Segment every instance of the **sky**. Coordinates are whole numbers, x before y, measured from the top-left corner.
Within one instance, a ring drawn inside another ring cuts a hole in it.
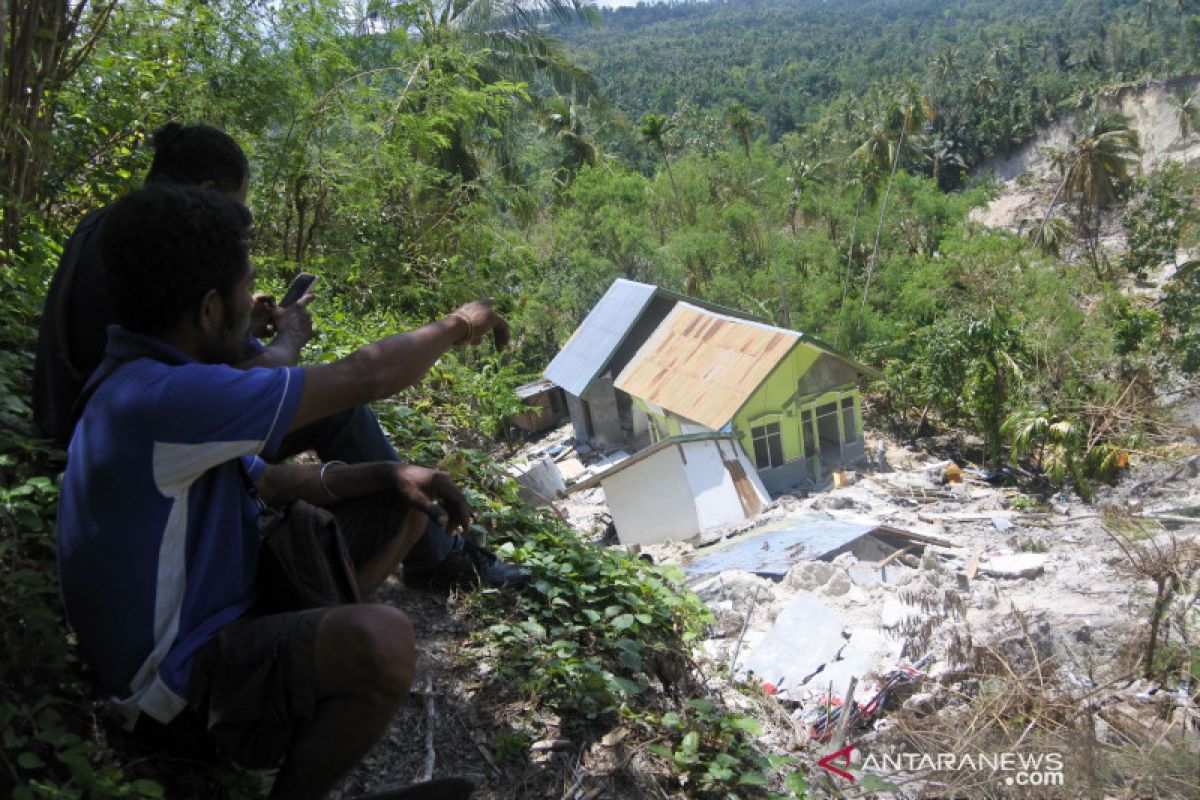
[[[594,0],[594,4],[602,8],[614,8],[630,6],[635,6],[639,2],[655,2],[655,0]]]

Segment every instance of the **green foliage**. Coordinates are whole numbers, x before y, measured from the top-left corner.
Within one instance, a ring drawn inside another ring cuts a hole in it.
[[[856,137],[873,123],[861,117],[862,101],[882,78],[919,80],[938,117],[931,126],[938,139],[954,143],[954,152],[970,167],[995,154],[1008,154],[1058,113],[1075,108],[1082,94],[1108,85],[1136,80],[1151,71],[1160,76],[1190,74],[1200,62],[1197,49],[1187,37],[1186,18],[1164,13],[1147,26],[1136,2],[1021,0],[1004,4],[957,4],[951,11],[939,0],[868,0],[851,3],[829,3],[816,0],[743,0],[737,3],[651,4],[602,11],[603,26],[596,29],[565,29],[559,31],[608,97],[635,119],[647,113],[669,113],[685,101],[716,114],[734,102],[765,118],[767,135],[773,140],[810,125],[856,128]],[[947,185],[956,185],[962,170],[955,170]]]
[[[1149,271],[1174,263],[1180,242],[1183,221],[1194,208],[1195,201],[1184,189],[1184,172],[1177,163],[1172,162],[1153,177],[1143,194],[1132,204],[1123,223],[1128,237],[1128,250],[1122,258],[1122,266],[1135,278],[1144,279]]]
[[[708,699],[693,699],[683,705],[679,712],[667,712],[655,720],[673,744],[651,744],[648,750],[687,776],[688,795],[699,798],[717,798],[765,796],[770,798],[807,797],[803,771],[794,768],[795,760],[790,757],[768,757],[757,754],[746,739],[763,734],[754,718],[734,715],[720,710]],[[783,768],[789,768],[783,783],[786,794],[762,793],[771,777],[780,775]]]
[[[1192,260],[1178,267],[1175,277],[1167,287],[1161,306],[1163,318],[1168,334],[1168,347],[1177,357],[1181,371],[1191,375],[1200,374],[1200,260]]]
[[[481,610],[499,619],[479,636],[475,657],[487,657],[501,669],[498,678],[515,681],[520,690],[562,713],[571,713],[587,719],[611,718],[624,707],[639,704],[638,697],[652,688],[688,679],[687,649],[711,616],[701,602],[677,586],[682,575],[652,569],[632,555],[620,551],[594,548],[558,520],[549,521],[497,498],[488,498],[480,522],[506,539],[497,552],[518,561],[533,573],[533,590],[514,599],[483,591],[472,598]]]
[[[1132,370],[1200,371],[1200,262],[1181,266],[1157,307],[1120,299],[1105,269],[1085,275],[1058,257],[1069,250],[1069,219],[1053,215],[1037,242],[979,228],[966,218],[991,192],[987,184],[961,190],[969,166],[1010,151],[1058,113],[1094,105],[1092,92],[1196,68],[1198,18],[1144,17],[1137,3],[1027,0],[1002,5],[883,0],[831,4],[815,0],[653,5],[602,12],[604,32],[547,28],[534,6],[562,22],[595,16],[574,2],[506,3],[198,3],[193,0],[123,0],[73,79],[56,89],[44,194],[22,233],[23,258],[0,281],[6,300],[0,345],[0,716],[15,775],[34,796],[155,796],[154,772],[124,767],[88,727],[90,695],[58,608],[51,523],[61,458],[31,436],[26,383],[38,304],[66,233],[82,213],[133,187],[149,164],[148,134],[168,119],[219,124],[244,144],[251,158],[259,289],[278,292],[300,268],[319,273],[316,337],[305,358],[329,361],[385,334],[412,328],[478,296],[492,296],[513,324],[513,348],[500,356],[484,346],[444,356],[421,385],[376,408],[406,459],[445,467],[471,487],[484,534],[535,573],[535,590],[515,600],[485,591],[471,601],[484,623],[472,651],[499,664],[493,678],[582,726],[624,719],[663,739],[659,757],[685,775],[694,796],[771,796],[759,781],[803,796],[805,778],[757,755],[752,726],[706,703],[690,704],[688,648],[709,617],[679,579],[619,552],[593,548],[562,524],[516,506],[513,484],[483,456],[520,405],[511,389],[539,372],[615,277],[654,282],[828,339],[857,358],[886,367],[879,407],[915,433],[926,423],[981,437],[990,460],[1033,458],[1056,485],[1110,475],[1121,459],[1120,441],[1085,444],[1083,407],[1119,393]],[[1124,267],[1136,277],[1197,243],[1196,169],[1152,175],[1137,191]],[[1098,117],[1063,155],[1064,188],[1095,254],[1096,209],[1124,196],[1134,144],[1125,123]],[[522,730],[499,732],[495,749],[516,758],[528,748]],[[1180,126],[1195,121],[1180,96]]]

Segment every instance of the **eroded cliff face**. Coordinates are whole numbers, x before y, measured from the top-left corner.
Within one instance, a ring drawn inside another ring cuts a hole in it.
[[[1050,157],[1051,150],[1068,148],[1076,121],[1085,111],[1065,116],[1048,126],[1011,156],[990,159],[972,171],[973,176],[980,177],[992,172],[1001,183],[1001,194],[986,207],[973,212],[972,219],[987,225],[1019,231],[1039,223],[1061,179]],[[1114,109],[1129,117],[1139,134],[1142,149],[1141,164],[1143,172],[1153,172],[1169,161],[1191,162],[1200,158],[1200,130],[1193,129],[1186,138],[1182,135],[1179,110],[1175,94],[1180,88],[1189,93],[1195,102],[1200,103],[1200,76],[1166,82],[1154,81],[1143,86],[1124,89],[1103,100],[1105,107]]]

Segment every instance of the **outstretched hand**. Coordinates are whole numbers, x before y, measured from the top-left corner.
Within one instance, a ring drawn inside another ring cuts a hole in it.
[[[464,532],[468,529],[472,516],[471,510],[466,498],[447,473],[414,465],[402,464],[395,467],[395,487],[400,496],[415,508],[424,513],[448,531],[460,530]]]
[[[507,321],[494,311],[492,299],[472,301],[460,307],[451,315],[463,318],[469,327],[465,337],[459,344],[475,345],[481,343],[486,333],[491,332],[497,350],[505,349],[509,341],[510,333]]]

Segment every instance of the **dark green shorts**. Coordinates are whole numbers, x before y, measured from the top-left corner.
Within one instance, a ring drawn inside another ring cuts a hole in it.
[[[134,731],[151,745],[168,751],[178,757],[206,761],[228,759],[249,768],[272,768],[278,766],[289,750],[294,735],[313,718],[319,694],[315,657],[315,637],[318,624],[329,609],[320,608],[260,617],[246,617],[226,627],[200,651],[195,661],[188,706],[166,726],[142,714]]]

